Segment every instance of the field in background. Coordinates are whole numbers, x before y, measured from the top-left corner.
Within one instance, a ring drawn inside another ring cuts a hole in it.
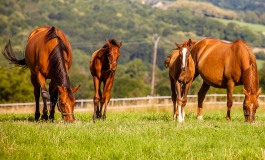
[[[36,122],[34,120],[33,114],[0,114],[0,159],[264,159],[265,157],[265,121],[264,106],[260,107],[256,115],[256,120],[253,124],[245,123],[242,110],[242,105],[234,105],[231,112],[232,122],[225,121],[226,109],[225,105],[211,105],[204,106],[204,120],[199,122],[196,118],[196,105],[188,105],[186,108],[186,117],[184,123],[178,123],[172,120],[172,106],[150,107],[133,108],[120,110],[114,109],[108,110],[106,121],[99,121],[93,123],[91,110],[83,112],[75,112],[76,122],[72,124],[62,122],[58,113],[56,115],[56,119],[54,123],[42,121]]]
[[[248,23],[234,20],[229,20],[217,18],[210,18],[213,19],[217,20],[225,24],[231,23],[235,23],[243,27],[247,27],[252,30],[256,31],[263,32],[265,31],[265,25],[257,24]]]

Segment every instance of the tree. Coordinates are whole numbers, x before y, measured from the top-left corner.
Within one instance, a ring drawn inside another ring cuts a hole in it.
[[[0,73],[0,102],[25,102],[34,101],[34,99],[33,86],[31,85],[30,78],[30,72],[26,71],[22,72],[19,71],[21,70],[17,68],[9,69],[2,67],[0,67],[1,72]]]

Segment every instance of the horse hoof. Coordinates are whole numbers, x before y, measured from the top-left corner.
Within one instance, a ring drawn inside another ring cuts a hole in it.
[[[178,122],[180,123],[184,122],[184,118],[178,117]]]
[[[199,120],[203,120],[203,116],[201,115],[196,118]]]
[[[49,117],[49,121],[50,119],[53,123],[54,121],[54,115],[50,115]]]
[[[92,118],[93,121],[95,122],[97,118],[97,115],[93,115]]]
[[[35,113],[35,121],[38,121],[40,116],[40,113]]]
[[[41,120],[48,120],[48,115],[42,115],[41,118]]]

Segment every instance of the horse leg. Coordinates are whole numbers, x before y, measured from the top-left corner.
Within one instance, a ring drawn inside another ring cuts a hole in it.
[[[49,119],[53,121],[52,122],[54,121],[55,107],[58,100],[58,90],[55,82],[52,80],[49,85],[50,102],[50,112]]]
[[[178,115],[175,115],[176,111],[176,102],[177,98],[175,86],[174,79],[170,77],[171,87],[171,97],[173,104],[173,120],[176,120],[176,116]]]
[[[37,122],[40,116],[39,105],[40,91],[40,87],[37,80],[36,75],[35,77],[32,73],[31,76],[31,82],[34,88],[35,103],[36,103],[35,105],[36,107],[35,115],[35,119]]]
[[[95,121],[98,117],[99,119],[98,114],[99,110],[100,96],[99,94],[100,90],[100,83],[99,79],[95,76],[94,77],[94,89],[95,89],[93,101],[94,102],[94,106],[93,121]]]
[[[38,82],[40,85],[42,96],[44,106],[43,107],[43,115],[41,117],[42,121],[44,118],[44,120],[48,120],[48,114],[47,105],[47,101],[49,97],[48,92],[45,86],[46,79],[40,74],[42,73],[38,73],[37,76]]]
[[[114,75],[110,76],[112,77],[109,77],[104,85],[103,89],[102,102],[104,102],[103,105],[104,110],[103,113],[103,120],[107,119],[106,118],[106,114],[107,106],[110,100],[110,94],[113,84],[114,79]]]
[[[232,80],[228,80],[227,87],[227,113],[226,118],[228,121],[231,120],[230,115],[231,108],[233,104],[232,96],[235,84],[234,83]]]
[[[203,119],[202,114],[202,107],[203,107],[202,105],[205,98],[206,94],[210,87],[210,85],[209,85],[204,82],[203,83],[198,93],[198,106],[197,117],[200,121],[201,120]]]
[[[185,114],[184,107],[185,107],[187,102],[187,98],[188,92],[192,83],[192,81],[188,82],[190,83],[184,85],[183,88],[182,104],[182,110],[183,120],[184,122]]]
[[[199,73],[197,69],[195,69],[195,73],[192,81],[193,81],[198,77]]]
[[[177,96],[177,109],[175,113],[174,117],[178,115],[178,122],[182,122],[183,121],[182,108],[182,92],[181,85],[177,80],[176,84]]]
[[[104,102],[102,102],[102,94],[100,89],[99,91],[100,103],[99,101],[100,105],[99,107],[98,105],[97,114],[98,118],[101,118],[102,116],[102,107]]]

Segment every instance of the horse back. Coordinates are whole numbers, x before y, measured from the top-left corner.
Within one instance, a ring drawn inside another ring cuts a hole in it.
[[[180,68],[181,64],[181,61],[179,57],[180,53],[179,55],[179,50],[173,50],[171,54],[172,55],[170,60],[168,68],[169,68],[169,76],[173,78],[174,79],[178,78],[175,76],[180,74],[180,72],[178,68]]]
[[[204,80],[209,84],[215,87],[226,88],[227,82],[230,79],[234,81],[236,85],[241,84],[242,72],[250,66],[249,59],[250,54],[246,48],[246,44],[241,40],[237,40],[233,42],[222,41],[216,39],[206,38],[197,43],[192,50],[192,56],[195,62],[196,68]]]
[[[92,55],[90,61],[90,71],[92,76],[96,76],[97,72],[97,71],[101,69],[102,64],[99,64],[98,60],[97,62],[96,60],[96,56],[97,58],[99,51],[100,53],[100,49],[96,50]]]
[[[49,69],[49,58],[52,52],[57,45],[59,45],[59,41],[58,38],[53,38],[47,41],[47,37],[46,37],[51,27],[41,27],[34,30],[30,33],[26,47],[25,55],[25,59],[26,63],[29,68],[33,73],[37,74],[37,72],[40,72],[45,75],[48,75]],[[67,39],[62,31],[58,29],[55,29],[55,34],[61,39],[68,51],[68,54],[64,51],[63,55],[64,54],[66,70],[70,70],[69,69],[72,63],[72,49],[70,43]]]

